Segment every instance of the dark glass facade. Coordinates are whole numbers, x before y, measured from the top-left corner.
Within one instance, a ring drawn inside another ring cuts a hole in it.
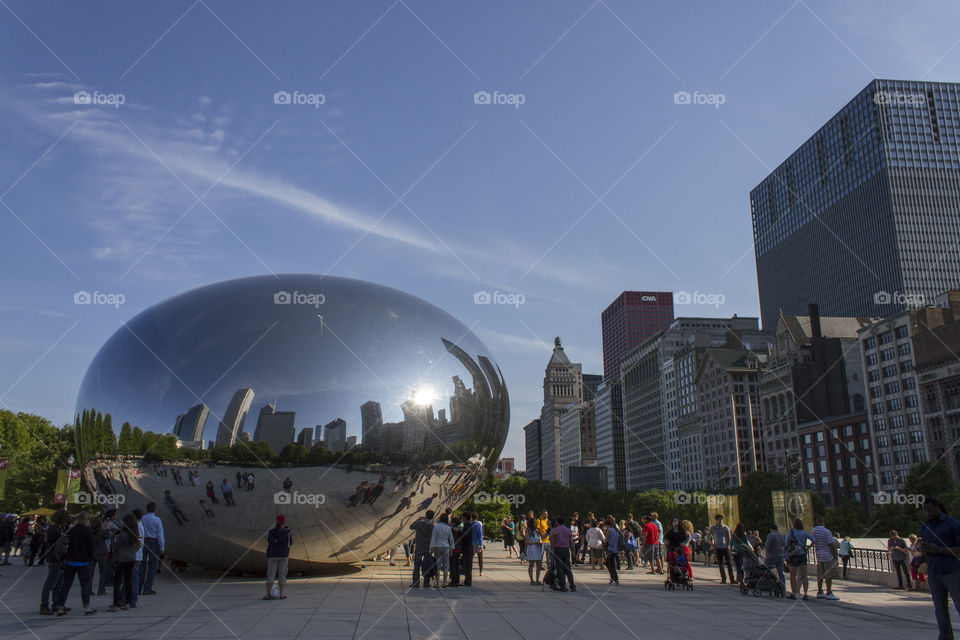
[[[775,327],[779,308],[788,314],[802,314],[810,302],[818,302],[824,315],[885,317],[906,307],[932,303],[936,295],[960,283],[960,84],[906,81],[874,80],[752,191],[750,198],[763,328]]]
[[[672,292],[645,292],[627,291],[618,296],[601,314],[604,370],[603,379],[610,380],[620,377],[620,362],[624,355],[636,348],[654,334],[667,328],[674,319],[673,296]]]

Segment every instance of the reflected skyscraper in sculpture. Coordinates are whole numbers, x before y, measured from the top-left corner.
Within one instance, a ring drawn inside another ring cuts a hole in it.
[[[243,388],[235,392],[220,423],[216,440],[216,446],[230,446],[237,442],[238,436],[242,429],[251,404],[255,394],[251,388]]]
[[[176,433],[214,440],[213,467],[197,467],[199,482],[174,483],[140,460],[119,462],[82,456],[88,487],[100,493],[119,492],[127,497],[123,511],[161,500],[168,489],[189,521],[167,527],[167,556],[203,566],[260,572],[265,564],[263,535],[278,513],[284,513],[296,540],[290,556],[291,570],[309,570],[323,564],[358,563],[407,539],[410,524],[428,509],[455,508],[480,485],[501,451],[509,423],[509,400],[502,376],[487,349],[462,323],[429,303],[387,287],[333,276],[286,275],[239,279],[211,285],[169,299],[139,314],[116,332],[96,355],[81,386],[76,410],[93,409],[147,431],[166,433],[182,413]],[[258,411],[256,429],[243,426],[255,396],[271,402]],[[256,489],[243,491],[236,480],[253,472]],[[228,508],[221,486],[228,480],[237,493]],[[194,410],[200,405],[209,413],[198,434]],[[215,517],[206,516],[197,503],[205,499]],[[328,435],[311,429],[316,425],[331,425]],[[303,448],[289,447],[298,433]],[[310,447],[322,438],[327,447]],[[243,442],[252,430],[254,443]]]

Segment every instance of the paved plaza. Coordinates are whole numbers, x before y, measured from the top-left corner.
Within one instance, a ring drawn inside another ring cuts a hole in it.
[[[737,588],[720,584],[715,567],[704,568],[695,562],[695,591],[665,591],[662,578],[639,570],[621,572],[621,587],[608,587],[605,570],[576,569],[577,593],[556,593],[529,586],[525,570],[516,559],[507,559],[501,547],[492,544],[487,550],[483,577],[474,572],[473,588],[409,590],[410,568],[377,562],[349,575],[290,579],[286,601],[262,601],[263,581],[252,577],[219,576],[209,571],[159,575],[156,596],[141,596],[139,609],[108,614],[109,596],[92,597],[97,615],[82,616],[78,584],[73,587],[68,604],[74,610],[62,618],[37,616],[40,588],[46,568],[27,569],[20,565],[2,567],[0,582],[0,639],[51,640],[63,638],[134,639],[230,638],[251,639],[323,638],[381,640],[412,638],[525,640],[599,638],[736,638],[873,639],[936,638],[937,632],[929,594],[898,592],[870,585],[842,583],[835,590],[841,602],[816,601],[813,583],[809,602],[740,595]]]

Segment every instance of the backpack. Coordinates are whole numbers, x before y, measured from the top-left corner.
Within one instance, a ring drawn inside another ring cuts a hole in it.
[[[617,544],[618,548],[618,552],[625,552],[627,549],[626,538],[623,532],[618,532],[618,540]]]
[[[792,528],[787,537],[787,542],[784,551],[788,557],[797,557],[806,555],[806,550],[799,542],[799,541],[794,534],[794,530]]]
[[[51,561],[59,563],[65,560],[69,550],[69,539],[67,533],[70,530],[63,532],[51,550]]]

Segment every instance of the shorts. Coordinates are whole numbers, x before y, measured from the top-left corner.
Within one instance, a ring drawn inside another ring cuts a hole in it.
[[[269,557],[267,560],[267,584],[272,585],[275,580],[281,585],[285,585],[287,576],[289,557]]]
[[[838,566],[836,558],[828,561],[817,561],[817,579],[832,579],[836,577],[838,572]]]

